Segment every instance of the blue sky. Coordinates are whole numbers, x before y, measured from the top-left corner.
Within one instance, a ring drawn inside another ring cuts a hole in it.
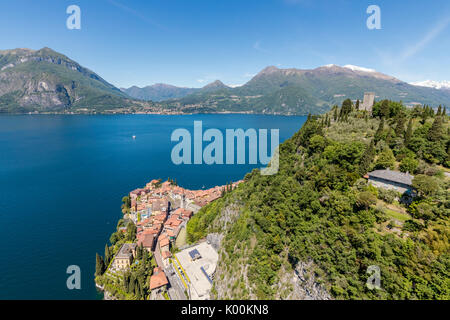
[[[160,82],[181,86],[200,87],[218,78],[230,86],[244,83],[266,66],[273,65],[280,67],[313,68],[327,64],[351,64],[374,69],[405,81],[450,80],[450,0],[421,1],[417,0],[370,0],[223,0],[147,0],[143,1],[121,0],[86,0],[82,1],[48,0],[1,0],[0,5],[0,49],[23,47],[38,49],[46,46],[64,54],[94,71],[117,87],[142,86]],[[73,3],[81,8],[81,30],[67,30],[66,25],[66,8]],[[374,4],[381,8],[381,30],[370,30],[366,27],[367,7]]]

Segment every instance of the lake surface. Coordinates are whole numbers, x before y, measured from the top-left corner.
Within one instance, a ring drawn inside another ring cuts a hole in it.
[[[175,179],[181,186],[192,189],[207,188],[243,178],[245,174],[259,165],[174,165],[171,160],[171,152],[176,143],[170,140],[171,133],[178,128],[185,128],[193,132],[193,122],[201,119],[204,128],[231,129],[244,128],[280,129],[280,142],[290,137],[301,128],[307,117],[295,117],[252,115],[192,115],[174,116],[152,115],[106,115],[92,116],[34,115],[12,116],[0,116],[0,299],[99,299],[103,296],[94,288],[95,252],[103,254],[105,245],[121,216],[121,198],[135,188],[141,187],[154,178]],[[81,269],[81,290],[68,290],[66,286],[66,270],[69,265],[78,265]]]

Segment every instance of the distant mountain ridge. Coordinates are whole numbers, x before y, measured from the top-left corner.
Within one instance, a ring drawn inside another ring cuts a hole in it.
[[[412,82],[409,84],[416,86],[428,87],[430,88],[441,89],[450,90],[450,81],[441,81],[425,80],[427,81]]]
[[[222,89],[227,89],[231,88],[219,80],[213,82],[208,84],[201,88],[197,88],[179,87],[163,83],[159,83],[141,88],[136,86],[133,86],[129,88],[122,88],[120,89],[131,97],[142,100],[160,102],[166,100],[181,98],[196,93],[201,92],[203,93],[216,91]]]
[[[436,106],[440,104],[450,105],[450,92],[442,91],[431,88],[414,86],[391,76],[366,68],[350,65],[343,66],[327,65],[313,69],[281,69],[274,66],[266,67],[244,85],[234,88],[219,86],[217,90],[199,91],[185,97],[167,103],[167,105],[191,112],[198,110],[209,112],[224,112],[228,111],[304,115],[310,113],[316,114],[325,112],[335,104],[341,104],[343,100],[349,98],[354,100],[363,98],[365,92],[370,91],[376,93],[376,99],[402,100],[406,105],[425,104]]]
[[[24,49],[0,50],[0,113],[51,112],[94,112],[113,113],[117,112],[130,113],[140,112],[163,113],[214,113],[231,112],[294,115],[319,114],[327,111],[335,104],[341,104],[344,99],[362,99],[366,91],[376,92],[376,99],[402,100],[406,105],[425,104],[433,106],[442,105],[450,105],[450,90],[436,89],[437,85],[417,84],[413,85],[371,69],[352,65],[340,66],[331,64],[313,69],[281,69],[274,66],[266,67],[244,85],[231,87],[217,80],[201,88],[183,88],[161,83],[141,88],[135,86],[125,89],[120,89],[109,83],[97,74],[65,56],[48,48],[38,50]]]
[[[32,111],[47,112],[69,110],[80,108],[101,110],[132,105],[133,101],[130,97],[92,71],[80,65],[66,56],[56,52],[49,48],[43,48],[39,50],[23,49],[4,50],[0,51],[0,112],[27,112]]]
[[[149,100],[158,102],[160,101],[184,97],[195,92],[201,89],[193,88],[179,87],[162,83],[158,83],[153,85],[140,88],[141,87],[134,86],[127,88],[122,88],[120,89],[131,97],[142,100]]]

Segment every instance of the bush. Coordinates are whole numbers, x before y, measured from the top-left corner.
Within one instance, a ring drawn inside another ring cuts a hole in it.
[[[430,166],[428,167],[424,170],[424,174],[428,176],[436,176],[440,174],[441,172],[441,171],[438,167],[434,166]]]
[[[372,205],[376,204],[376,197],[369,191],[365,191],[360,193],[357,195],[356,203],[358,207],[367,209]]]
[[[394,155],[392,151],[389,147],[386,147],[382,152],[378,158],[375,165],[376,169],[385,169],[389,168],[390,169],[394,169],[395,163],[395,159]]]
[[[433,208],[428,202],[424,201],[419,201],[421,202],[414,202],[410,205],[408,210],[413,217],[419,219],[423,219],[428,220],[436,218],[433,212]]]
[[[411,157],[406,157],[401,160],[399,167],[399,168],[401,172],[407,172],[414,173],[417,168],[419,164],[419,162],[415,159]]]
[[[403,230],[406,231],[414,232],[419,231],[423,229],[423,226],[420,224],[411,219],[406,221],[405,222],[403,226]]]
[[[392,190],[389,190],[381,188],[378,191],[378,198],[381,200],[385,201],[385,202],[390,204],[394,202],[395,199],[399,197],[399,195],[396,191]]]
[[[420,197],[421,196],[431,196],[435,194],[438,190],[439,186],[436,180],[436,178],[425,175],[419,175],[415,176],[412,182],[412,186],[416,189]]]
[[[379,190],[374,186],[370,184],[369,184],[367,188],[367,191],[371,192],[374,196],[378,198],[379,192]]]
[[[362,191],[366,191],[368,187],[367,181],[368,180],[360,178],[362,179],[358,179],[355,183],[354,186],[357,190],[361,192]]]

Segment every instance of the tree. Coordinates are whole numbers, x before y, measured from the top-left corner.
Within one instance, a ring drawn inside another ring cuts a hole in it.
[[[379,126],[374,136],[375,142],[375,143],[381,140],[384,128],[384,118],[382,118],[380,122]]]
[[[405,120],[405,115],[403,112],[399,112],[397,115],[395,131],[396,136],[400,137],[401,136],[404,134],[404,128]]]
[[[133,273],[130,275],[129,284],[129,291],[127,292],[132,293],[134,294],[135,291],[136,281],[134,274]]]
[[[141,260],[142,256],[142,251],[141,246],[137,246],[136,249],[136,258],[137,260]]]
[[[360,105],[360,101],[361,100],[357,99],[356,104],[356,110],[359,110]]]
[[[389,116],[390,112],[389,101],[384,99],[381,105],[380,112],[380,116],[385,118]]]
[[[128,271],[124,273],[123,281],[124,287],[126,292],[129,293],[130,281],[130,272]]]
[[[142,259],[145,265],[148,261],[149,257],[148,251],[147,249],[143,249],[142,258]]]
[[[421,118],[422,118],[421,121],[422,124],[425,124],[428,117],[429,119],[430,115],[430,108],[428,106],[424,106],[422,111]]]
[[[105,269],[105,264],[102,256],[97,253],[96,254],[96,270],[95,275],[98,276],[102,275],[104,273]]]
[[[110,261],[110,253],[109,248],[107,244],[105,244],[105,264],[108,265],[109,265]]]
[[[401,160],[401,162],[399,166],[400,171],[404,172],[408,172],[413,173],[416,169],[418,166],[419,162],[415,159],[412,157],[407,156]]]
[[[414,218],[421,219],[429,220],[435,218],[433,211],[432,205],[425,200],[426,201],[417,201],[412,203],[408,209],[409,212]]]
[[[134,223],[130,222],[127,226],[127,237],[128,241],[134,241],[135,237],[136,239],[136,234],[137,230],[136,229],[136,225]]]
[[[408,123],[407,129],[405,134],[404,141],[405,146],[407,146],[409,143],[411,139],[413,131],[412,128],[413,124],[413,120],[411,117]]]
[[[114,245],[119,241],[121,240],[123,236],[122,232],[118,231],[115,232],[111,235],[110,240],[109,238],[111,244]]]
[[[366,174],[372,165],[376,152],[375,147],[374,140],[372,140],[368,147],[366,149],[361,159],[360,165],[359,168],[359,174],[362,175]]]
[[[135,294],[137,299],[140,300],[141,298],[141,287],[139,282],[137,280],[135,288]]]
[[[387,144],[392,147],[393,146],[393,142],[395,134],[394,130],[392,128],[388,128],[387,134],[385,140],[386,144]]]
[[[122,199],[122,204],[121,209],[122,207],[122,213],[124,214],[129,213],[131,206],[131,200],[129,196],[124,196]]]
[[[326,145],[326,142],[324,137],[320,135],[315,135],[311,137],[309,145],[309,149],[311,150],[311,154],[312,153],[322,152]]]
[[[443,124],[442,117],[440,116],[436,116],[436,117],[434,120],[428,136],[429,140],[435,142],[440,140],[443,134]]]
[[[435,178],[425,175],[421,174],[415,176],[412,182],[412,187],[417,190],[419,196],[424,197],[431,196],[435,194],[438,190],[439,186]]]
[[[366,210],[372,205],[376,204],[376,202],[377,200],[375,195],[369,191],[362,191],[364,192],[360,192],[357,196],[356,203],[358,207],[363,208]]]
[[[353,105],[351,100],[349,99],[347,99],[343,101],[342,106],[342,111],[343,115],[348,115],[352,110]]]
[[[385,169],[389,168],[390,169],[394,169],[395,163],[395,158],[393,152],[390,148],[386,146],[376,161],[375,167],[378,169]]]

